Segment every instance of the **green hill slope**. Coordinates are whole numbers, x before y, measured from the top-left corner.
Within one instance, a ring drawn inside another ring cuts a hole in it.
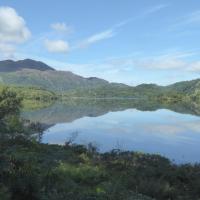
[[[196,102],[200,102],[200,79],[189,81],[185,81],[177,83],[167,86],[161,86],[153,84],[142,84],[135,87],[128,86],[123,84],[115,83],[109,83],[108,81],[94,77],[86,78],[72,73],[67,71],[57,71],[45,64],[44,63],[28,59],[20,61],[13,62],[9,60],[0,62],[0,83],[6,85],[25,87],[34,87],[41,88],[53,92],[57,94],[62,94],[62,97],[67,98],[71,97],[98,98],[155,98],[161,101],[170,101],[174,102],[182,100],[191,100]]]
[[[5,84],[9,85],[26,86],[31,86],[40,87],[53,91],[61,92],[71,90],[71,89],[82,88],[94,87],[102,85],[106,85],[109,83],[106,81],[101,79],[95,78],[84,78],[80,76],[74,74],[70,72],[58,71],[43,71],[31,69],[22,69],[24,70],[14,72],[4,73],[0,73],[0,81]]]

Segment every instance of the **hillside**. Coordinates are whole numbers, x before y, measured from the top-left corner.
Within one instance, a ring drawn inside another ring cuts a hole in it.
[[[185,81],[179,82],[168,86],[166,87],[168,90],[172,90],[178,93],[181,93],[182,95],[186,95],[186,94],[191,97],[192,100],[195,101],[200,102],[200,79],[195,79],[197,80]]]
[[[196,89],[200,89],[200,79],[195,79],[197,80],[186,81],[178,82],[170,85],[166,87],[168,90],[172,90],[183,93],[193,93]]]
[[[54,70],[43,71],[31,69],[22,69],[24,70],[14,72],[6,73],[0,73],[0,81],[5,84],[9,85],[26,86],[30,86],[41,87],[48,90],[60,92],[67,91],[72,89],[81,88],[95,87],[100,85],[104,85],[108,84],[108,82],[104,80],[96,78],[84,78],[80,76],[74,74],[70,72],[60,71],[52,71]]]
[[[94,77],[86,78],[72,73],[68,71],[59,71],[55,70],[51,67],[41,62],[28,59],[24,60],[18,61],[5,60],[7,61],[0,61],[0,83],[5,85],[9,85],[41,88],[60,94],[65,98],[74,97],[84,97],[107,98],[111,98],[115,97],[120,98],[136,98],[140,97],[145,98],[156,98],[162,101],[171,101],[172,98],[174,102],[186,98],[187,100],[188,96],[192,100],[200,102],[200,79],[189,81],[185,81],[169,85],[170,86],[161,86],[154,84],[142,84],[135,87],[128,86],[123,84],[115,83],[109,83],[108,81]]]
[[[33,69],[43,71],[51,70],[54,71],[54,69],[46,64],[42,62],[29,59],[24,59],[26,60],[21,60],[17,61],[9,60],[0,61],[0,72],[14,72],[19,71],[25,69]]]

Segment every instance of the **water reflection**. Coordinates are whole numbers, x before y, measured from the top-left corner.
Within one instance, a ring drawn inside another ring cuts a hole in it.
[[[108,100],[100,101],[71,101],[63,103],[57,103],[51,107],[36,111],[26,112],[23,113],[23,117],[30,119],[32,121],[39,121],[42,123],[47,125],[47,129],[44,133],[42,141],[46,143],[63,144],[69,139],[74,131],[79,132],[74,142],[82,144],[87,144],[91,142],[97,145],[100,151],[108,151],[114,148],[119,148],[125,150],[133,150],[151,153],[158,153],[165,156],[178,163],[191,162],[199,162],[200,147],[198,147],[200,143],[200,119],[198,116],[198,108],[191,106],[178,104],[174,105],[160,105],[153,102],[147,102],[139,100],[115,101]]]

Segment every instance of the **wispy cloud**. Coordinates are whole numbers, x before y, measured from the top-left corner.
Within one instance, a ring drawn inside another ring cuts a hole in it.
[[[195,61],[197,62],[193,62],[189,64],[187,70],[193,72],[200,73],[200,61]]]
[[[163,70],[178,69],[182,68],[183,70],[187,65],[187,63],[186,62],[182,60],[172,56],[173,57],[158,57],[147,59],[137,61],[135,64],[138,67],[140,67],[153,70]]]
[[[199,25],[200,21],[200,10],[196,10],[198,11],[195,11],[191,13],[184,17],[185,19],[183,23],[188,24],[194,23],[198,23]]]
[[[64,22],[58,22],[50,24],[51,30],[47,32],[42,34],[41,33],[39,37],[32,38],[34,39],[30,42],[29,41],[29,46],[38,46],[42,47],[41,43],[45,44],[42,46],[45,47],[48,52],[59,53],[64,53],[74,51],[78,49],[83,49],[95,44],[112,38],[116,36],[123,27],[137,20],[147,17],[152,14],[157,12],[167,7],[169,5],[163,4],[158,4],[160,5],[155,5],[146,9],[146,10],[142,11],[134,17],[126,19],[109,27],[106,29],[101,30],[98,32],[92,34],[81,39],[73,39],[73,41],[71,41],[69,37],[67,37],[69,33],[73,33],[74,32],[74,28],[72,26],[68,25]],[[70,42],[70,47],[69,45]]]
[[[163,9],[169,6],[168,4],[161,4],[150,7],[143,12],[137,16],[135,17],[129,18],[118,23],[113,25],[113,26],[107,29],[95,34],[88,37],[89,38],[84,39],[76,45],[75,45],[74,49],[79,48],[84,48],[90,46],[90,45],[100,41],[108,39],[113,37],[118,34],[118,29],[134,21],[134,20],[138,20],[138,19],[146,17]]]
[[[128,23],[132,22],[136,20],[138,20],[142,18],[148,17],[150,15],[158,12],[165,8],[169,7],[169,4],[158,4],[160,5],[155,5],[151,7],[148,8],[136,16],[134,17],[129,18],[113,26],[116,28],[118,28],[128,24]]]
[[[176,19],[174,25],[173,23],[169,29],[171,31],[173,31],[177,29],[182,28],[186,26],[192,25],[195,26],[193,25],[198,25],[199,28],[200,22],[200,10],[197,10],[186,14],[185,15],[180,17]],[[186,31],[188,31],[187,29]],[[185,33],[185,30],[184,31]]]
[[[137,62],[137,66],[148,69],[161,70],[171,70],[178,69],[187,70],[188,68],[191,64],[186,58],[196,55],[196,52],[190,51],[183,52],[185,51],[181,52],[173,52],[150,57],[141,59]]]
[[[200,61],[191,61],[187,58],[190,58],[195,55],[199,54],[198,52],[194,51],[185,51],[181,52],[176,52],[168,53],[152,56],[150,56],[146,57],[141,55],[139,59],[138,56],[132,56],[116,58],[111,58],[113,59],[106,60],[105,64],[111,68],[116,69],[120,71],[132,71],[136,68],[149,70],[153,71],[154,70],[175,70],[180,69],[184,71],[199,72],[200,72]]]
[[[171,56],[173,57],[167,57],[162,59],[160,58],[156,58],[148,60],[143,60],[142,62],[140,61],[137,66],[152,70],[180,70],[189,72],[200,73],[200,61],[189,61],[182,58],[175,57]]]
[[[89,46],[90,45],[98,42],[104,40],[111,38],[115,35],[115,29],[108,29],[90,36],[79,43],[76,47],[77,48],[84,48]]]
[[[161,5],[156,5],[151,7],[146,10],[140,15],[145,16],[146,16],[157,12],[167,7],[169,7],[169,4],[159,4]]]

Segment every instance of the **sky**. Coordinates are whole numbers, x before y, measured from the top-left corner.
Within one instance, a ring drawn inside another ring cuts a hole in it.
[[[69,71],[87,77],[93,76],[105,79],[111,82],[119,82],[131,85],[137,85],[143,83],[154,83],[162,85],[170,84],[178,81],[195,79],[200,77],[200,0],[194,0],[104,0],[32,0],[0,0],[0,60],[11,59],[16,60],[28,58],[42,61],[59,70]]]

